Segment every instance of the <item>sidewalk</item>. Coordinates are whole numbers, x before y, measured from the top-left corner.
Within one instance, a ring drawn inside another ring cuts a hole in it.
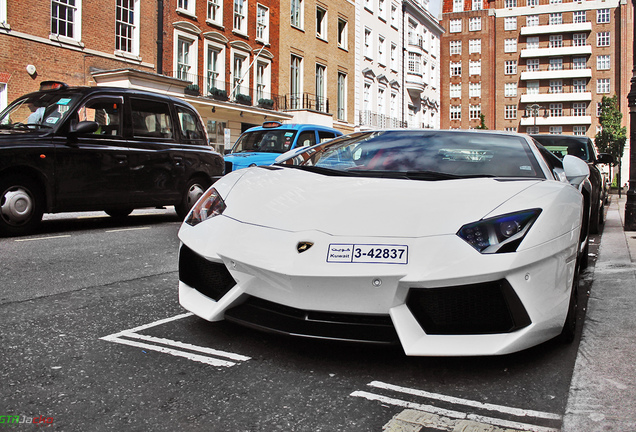
[[[601,240],[599,255],[595,267],[580,347],[578,353],[562,428],[562,432],[627,432],[636,431],[636,231],[623,231],[625,196],[612,195],[612,201],[607,212],[607,218]]]

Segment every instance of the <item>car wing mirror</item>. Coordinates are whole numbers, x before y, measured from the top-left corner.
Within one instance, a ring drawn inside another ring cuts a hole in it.
[[[597,158],[596,163],[599,164],[613,164],[614,162],[614,158],[611,154],[605,153],[600,153]]]
[[[566,177],[570,184],[578,188],[589,177],[590,173],[589,167],[587,163],[581,159],[577,157],[570,155],[566,155],[563,159],[563,164],[564,170]]]
[[[94,121],[81,121],[77,123],[72,123],[69,130],[69,134],[81,135],[82,134],[90,134],[96,132],[99,128],[99,124]]]

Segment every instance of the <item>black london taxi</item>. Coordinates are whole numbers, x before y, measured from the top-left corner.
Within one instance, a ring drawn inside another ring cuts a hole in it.
[[[29,234],[38,226],[44,213],[103,210],[112,217],[124,217],[137,208],[174,205],[179,217],[185,217],[193,204],[210,185],[223,175],[224,167],[223,157],[209,146],[207,134],[201,118],[191,105],[177,98],[134,89],[109,87],[69,87],[62,82],[42,82],[40,90],[18,98],[0,113],[0,236],[13,236]]]

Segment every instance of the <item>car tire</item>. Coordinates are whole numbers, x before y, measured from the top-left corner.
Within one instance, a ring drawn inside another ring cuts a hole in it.
[[[579,258],[578,262],[578,266],[581,271],[586,270],[589,265],[589,238],[586,242],[585,246]]]
[[[579,266],[577,262],[575,265],[575,272],[573,278],[569,303],[567,315],[559,338],[565,343],[572,343],[574,340],[576,335],[576,331],[578,316],[578,302],[579,280]]]
[[[125,208],[121,209],[108,209],[104,211],[111,217],[117,219],[122,219],[126,217],[132,213],[133,209]]]
[[[184,194],[179,204],[174,207],[178,215],[181,219],[185,219],[187,215],[192,207],[206,190],[210,187],[210,182],[202,177],[195,177],[187,183]]]
[[[592,234],[597,234],[599,233],[600,223],[600,214],[601,210],[600,207],[595,206],[591,211],[589,228],[589,232]]]
[[[44,194],[41,187],[38,182],[28,177],[22,176],[0,177],[0,236],[19,236],[29,234],[34,231],[41,221],[44,212],[45,202]]]

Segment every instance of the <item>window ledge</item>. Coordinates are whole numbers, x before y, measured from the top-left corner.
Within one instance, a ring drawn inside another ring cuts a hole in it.
[[[215,22],[217,21],[206,20],[206,23],[211,26],[212,26],[221,30],[225,30],[225,25],[224,27],[221,23]]]
[[[5,30],[11,30],[11,29],[10,25],[6,22],[0,22],[0,29]]]
[[[128,60],[131,60],[140,62],[143,60],[140,56],[127,52],[119,50],[115,50],[114,53],[115,56],[124,58]]]
[[[63,36],[52,34],[50,34],[49,37],[50,40],[60,43],[60,44],[74,46],[83,48],[86,46],[80,41]]]
[[[234,30],[233,28],[232,33],[238,36],[240,36],[249,40],[249,35],[246,33],[242,31],[235,29]]]
[[[269,40],[259,39],[261,38],[256,38],[255,41],[263,45],[268,47],[271,46],[269,42]]]
[[[178,14],[186,16],[196,20],[197,18],[196,14],[193,13],[185,9],[179,8],[177,8],[176,11]]]

